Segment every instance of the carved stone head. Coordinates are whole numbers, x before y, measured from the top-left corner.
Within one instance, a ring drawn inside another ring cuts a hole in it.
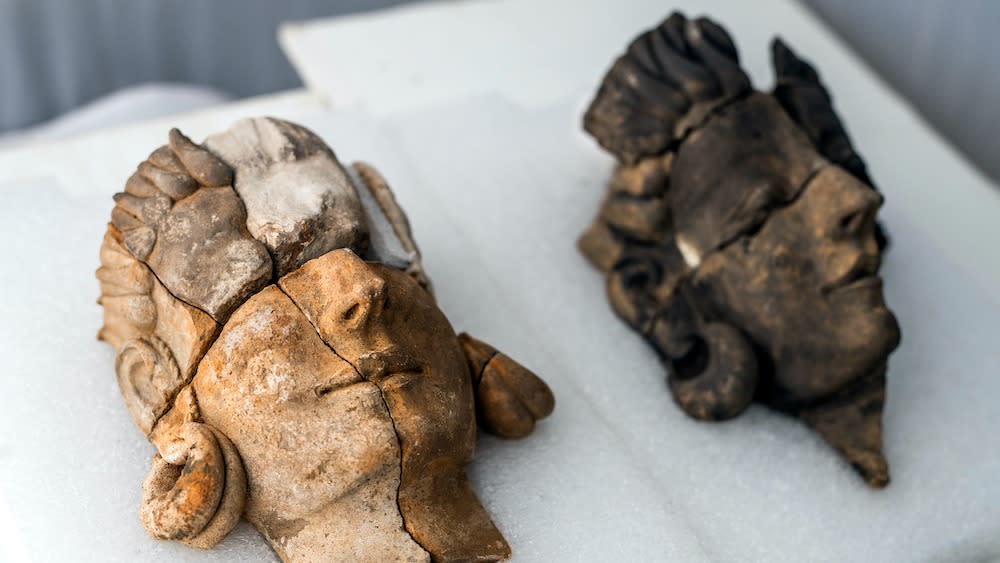
[[[688,20],[676,13],[654,29],[640,35],[612,66],[584,118],[585,129],[620,160],[597,218],[580,240],[581,251],[608,276],[608,295],[616,312],[651,342],[669,367],[669,385],[677,402],[692,417],[716,421],[739,415],[754,399],[804,419],[845,456],[872,487],[888,484],[888,468],[881,451],[881,419],[887,358],[901,338],[896,320],[885,304],[878,272],[885,239],[874,218],[882,202],[831,106],[830,98],[814,70],[776,39],[772,49],[778,84],[771,94],[754,91],[740,67],[736,48],[724,29],[707,19]]]
[[[245,120],[199,147],[177,132],[142,165],[119,196],[101,251],[100,281],[106,322],[99,336],[116,347],[116,374],[128,409],[158,450],[144,490],[141,518],[150,535],[207,549],[223,538],[243,516],[254,525],[285,561],[496,561],[507,557],[511,551],[470,487],[464,472],[473,455],[478,420],[488,431],[510,438],[525,436],[555,406],[550,390],[534,374],[485,343],[455,332],[435,302],[404,216],[385,183],[371,167],[358,163],[346,171],[325,144],[303,127],[272,119]]]

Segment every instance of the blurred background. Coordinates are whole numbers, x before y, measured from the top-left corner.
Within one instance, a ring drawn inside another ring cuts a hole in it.
[[[82,132],[91,128],[197,109],[225,101],[298,87],[302,85],[276,42],[276,29],[280,22],[369,11],[420,0],[218,0],[199,2],[176,0],[0,0],[0,146]],[[1000,103],[1000,0],[878,0],[799,0],[824,21],[975,165],[995,180],[1000,180],[1000,111],[995,111]]]

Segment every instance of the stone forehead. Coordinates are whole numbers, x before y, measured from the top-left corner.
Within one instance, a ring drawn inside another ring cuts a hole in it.
[[[673,220],[674,232],[696,252],[703,254],[712,250],[730,236],[738,217],[739,207],[753,190],[767,186],[775,204],[784,204],[794,199],[813,175],[828,163],[813,147],[809,140],[771,96],[757,93],[745,99],[730,104],[689,135],[678,148],[669,177],[670,186],[666,194]]]

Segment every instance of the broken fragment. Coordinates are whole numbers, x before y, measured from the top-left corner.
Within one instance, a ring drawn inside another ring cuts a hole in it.
[[[802,419],[848,460],[869,485],[883,488],[890,480],[881,445],[881,419],[888,355],[899,345],[899,326],[885,303],[878,271],[885,238],[874,218],[882,202],[848,137],[815,70],[777,39],[772,47],[777,84],[772,94],[755,91],[741,69],[735,45],[723,27],[706,18],[690,20],[676,12],[656,27],[639,35],[609,69],[584,117],[584,128],[619,161],[596,219],[579,239],[579,249],[607,277],[607,296],[615,313],[650,342],[667,366],[669,387],[679,407],[695,419],[722,420],[738,416],[755,400]]]
[[[384,179],[370,165],[358,164],[345,171],[322,140],[300,126],[270,118],[246,120],[200,146],[173,129],[167,145],[154,151],[117,196],[98,271],[106,320],[98,336],[116,348],[116,373],[127,408],[158,451],[144,485],[140,517],[150,536],[208,549],[228,534],[242,516],[256,527],[284,561],[502,561],[511,549],[479,501],[464,473],[475,447],[477,411],[487,430],[509,438],[527,435],[555,406],[543,380],[490,346],[455,332],[434,301],[407,219]],[[489,350],[489,362],[477,365],[483,350]]]

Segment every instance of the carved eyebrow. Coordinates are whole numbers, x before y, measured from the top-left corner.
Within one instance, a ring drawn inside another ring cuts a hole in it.
[[[749,191],[748,189],[738,205],[734,207],[730,214],[726,219],[727,222],[744,220],[749,215],[755,215],[760,209],[769,210],[781,205],[784,195],[783,191],[771,182],[767,181],[755,184]]]
[[[791,203],[795,198],[785,201],[785,194],[783,190],[772,182],[765,181],[756,184],[746,192],[737,205],[733,206],[723,221],[723,225],[733,228],[713,250],[720,250],[739,239],[745,236],[754,234],[760,230],[774,211]]]
[[[831,164],[828,163],[815,168],[788,198],[785,191],[773,182],[762,182],[754,185],[726,217],[725,224],[731,224],[750,214],[760,214],[725,238],[713,250],[718,251],[742,238],[756,234],[773,215],[775,211],[790,206],[798,200],[816,177]]]

